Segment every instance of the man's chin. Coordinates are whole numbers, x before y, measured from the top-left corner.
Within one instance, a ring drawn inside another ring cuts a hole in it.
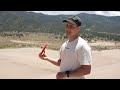
[[[71,35],[69,33],[65,35],[69,37]]]
[[[66,35],[68,37],[71,35]]]

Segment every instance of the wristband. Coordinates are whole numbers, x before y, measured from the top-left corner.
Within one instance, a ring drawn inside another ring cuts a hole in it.
[[[68,76],[69,78],[70,72],[71,71],[66,71],[67,78]]]

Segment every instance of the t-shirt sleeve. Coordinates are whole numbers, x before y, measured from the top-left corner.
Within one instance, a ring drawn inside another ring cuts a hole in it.
[[[83,45],[78,51],[78,60],[80,63],[80,65],[91,65],[91,61],[92,63],[91,59],[92,60],[91,54],[91,50],[90,46],[86,45]]]

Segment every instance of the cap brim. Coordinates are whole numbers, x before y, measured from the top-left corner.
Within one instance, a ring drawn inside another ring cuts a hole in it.
[[[63,22],[68,22],[72,24],[77,24],[71,20],[63,20]]]
[[[67,20],[63,20],[63,22],[67,22]]]

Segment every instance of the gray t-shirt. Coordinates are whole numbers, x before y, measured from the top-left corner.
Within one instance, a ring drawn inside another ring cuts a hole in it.
[[[91,49],[87,42],[83,39],[80,37],[77,38],[73,41],[71,42],[67,41],[64,43],[63,44],[60,49],[60,56],[61,62],[60,67],[60,71],[63,72],[68,71],[66,70],[72,71],[78,68],[82,65],[90,65],[91,63]],[[86,77],[83,76],[81,77],[69,77],[69,79],[81,79]]]

